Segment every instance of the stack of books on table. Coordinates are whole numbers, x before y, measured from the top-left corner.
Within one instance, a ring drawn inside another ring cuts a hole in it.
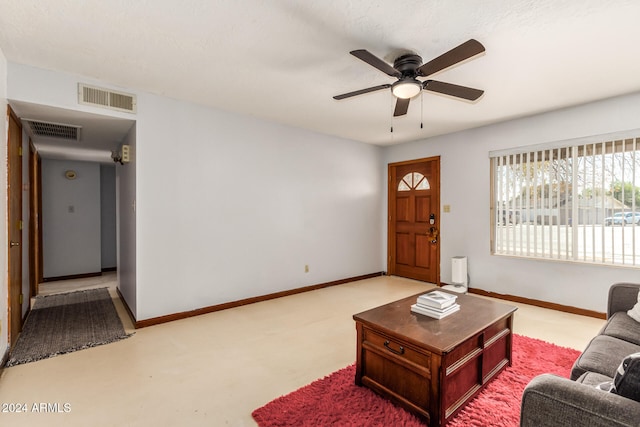
[[[457,296],[449,293],[438,291],[436,290],[419,296],[416,303],[411,306],[411,311],[420,314],[432,317],[432,318],[441,319],[459,310],[460,309],[460,305],[456,303]]]

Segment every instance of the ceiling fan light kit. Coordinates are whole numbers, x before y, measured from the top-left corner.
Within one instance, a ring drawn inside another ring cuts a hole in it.
[[[422,90],[422,83],[416,79],[412,78],[397,81],[396,83],[392,84],[391,90],[394,96],[398,98],[405,99],[409,99],[414,97],[419,94]]]
[[[385,84],[334,96],[335,100],[340,100],[359,95],[388,88],[397,99],[393,117],[406,115],[409,104],[409,100],[425,90],[471,101],[477,100],[485,92],[481,90],[433,80],[420,81],[416,77],[426,77],[469,59],[484,52],[486,48],[475,39],[471,39],[426,63],[422,64],[422,58],[416,54],[405,54],[395,59],[393,66],[364,49],[354,50],[349,53],[390,76],[399,79],[392,84]]]

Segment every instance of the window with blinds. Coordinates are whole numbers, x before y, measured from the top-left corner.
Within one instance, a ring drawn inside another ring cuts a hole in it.
[[[582,140],[508,151],[490,153],[492,182],[492,250],[493,254],[640,267],[640,137],[626,137],[621,139]]]

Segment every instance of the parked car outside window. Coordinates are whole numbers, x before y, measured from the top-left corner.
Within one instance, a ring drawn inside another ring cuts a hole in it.
[[[604,222],[605,226],[620,225],[635,224],[640,225],[640,212],[619,212],[621,213],[616,213],[611,217],[605,218]]]

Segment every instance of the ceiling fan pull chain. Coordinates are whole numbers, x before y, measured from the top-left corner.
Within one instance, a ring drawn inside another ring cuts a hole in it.
[[[390,117],[390,133],[393,134],[393,122],[394,114],[393,116],[394,104],[394,97],[393,94],[390,98],[391,102],[390,104],[392,113]],[[392,137],[392,141],[393,143],[393,139]]]
[[[390,93],[390,106],[392,114],[390,116],[390,143],[393,145],[395,142],[394,127],[394,116],[393,112],[395,107],[395,97]]]
[[[423,129],[423,120],[424,122],[423,116],[424,118],[423,112],[423,108],[424,92],[421,92],[420,96],[421,98],[421,119],[420,128]]]

